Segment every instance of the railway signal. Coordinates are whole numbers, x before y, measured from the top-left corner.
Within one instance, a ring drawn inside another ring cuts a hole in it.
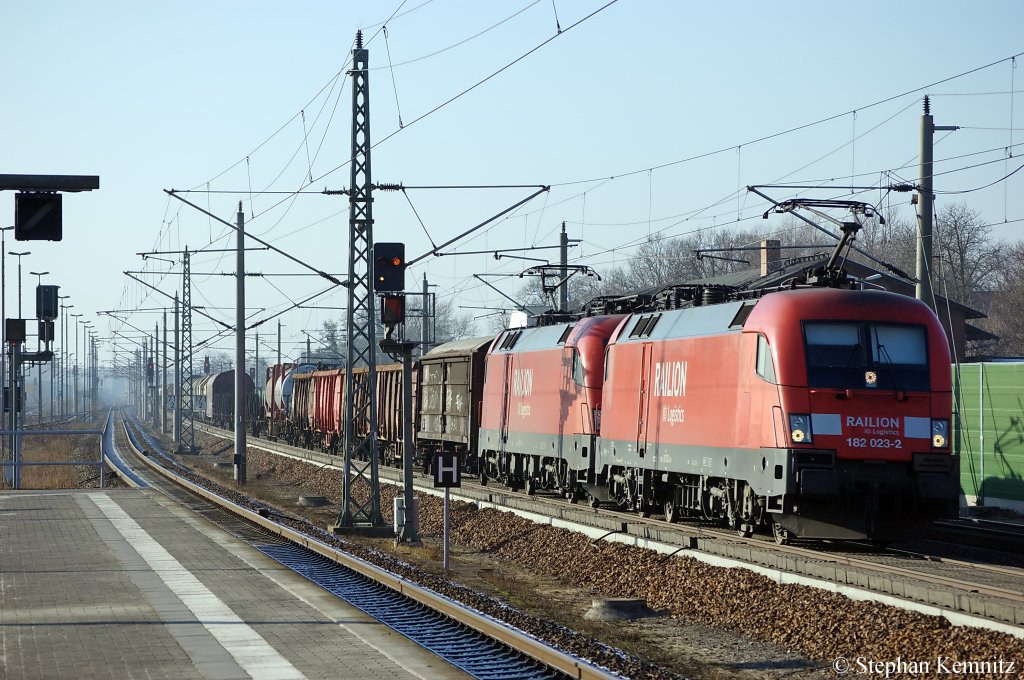
[[[405,273],[406,263],[404,253],[406,244],[397,242],[378,242],[373,245],[373,252],[374,290],[381,292],[402,292],[405,287]]]
[[[50,192],[22,192],[15,195],[15,239],[19,241],[39,240],[62,241],[62,194]]]
[[[404,323],[405,317],[405,300],[404,296],[396,295],[382,295],[381,314],[381,321],[383,325],[390,328],[396,325]]]

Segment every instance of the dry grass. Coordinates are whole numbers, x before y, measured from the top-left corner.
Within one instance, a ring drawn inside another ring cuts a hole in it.
[[[98,469],[95,464],[99,457],[99,435],[50,435],[40,436],[26,435],[21,438],[21,489],[65,489],[98,486]],[[54,463],[57,462],[76,462],[80,465],[53,465],[37,466],[30,463]],[[0,479],[0,489],[10,489],[10,485],[5,479]]]

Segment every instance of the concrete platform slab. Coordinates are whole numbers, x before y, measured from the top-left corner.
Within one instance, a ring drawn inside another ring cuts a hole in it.
[[[316,678],[464,679],[467,675],[187,509],[152,490],[69,490],[0,492],[0,678],[205,678],[210,680]]]

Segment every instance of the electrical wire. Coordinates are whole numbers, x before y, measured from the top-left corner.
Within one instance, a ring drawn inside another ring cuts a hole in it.
[[[862,111],[924,91],[946,82],[961,78],[1024,55],[1024,51],[1016,54],[933,82],[856,108],[770,134],[746,141],[688,157],[649,167],[613,175],[614,179],[631,176],[652,170],[657,170],[705,158],[729,151],[740,146],[749,146],[829,122],[843,117],[857,110]],[[607,176],[593,178],[551,183],[552,188],[596,181]]]
[[[392,62],[388,37],[388,33],[386,25],[382,27],[388,59],[388,69],[390,73],[393,85],[399,128],[403,128],[404,126],[401,115],[399,99],[397,88],[397,83]]]
[[[481,86],[544,47],[554,40],[587,21],[618,2],[618,0],[608,0],[610,1],[572,24],[561,32],[551,36],[482,79],[420,115],[411,121],[403,128],[393,131],[370,146],[371,150],[386,142],[402,131],[423,120]],[[351,162],[347,161],[318,177],[317,181],[321,180]]]
[[[485,34],[511,20],[540,2],[542,0],[535,0],[516,12],[475,34],[448,46],[425,55],[394,64],[387,67],[378,67],[367,69],[371,71],[387,68],[397,68],[433,57],[465,44]]]
[[[932,191],[936,194],[949,195],[954,195],[970,193],[982,190],[993,186],[1008,179],[1024,168],[1024,163],[1012,171],[1000,178],[994,181],[979,187],[964,190],[950,191]]]

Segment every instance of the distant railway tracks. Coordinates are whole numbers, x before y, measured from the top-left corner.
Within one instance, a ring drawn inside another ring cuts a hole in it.
[[[276,512],[259,501],[199,477],[159,451],[159,446],[142,430],[132,433],[133,426],[124,422],[117,445],[133,448],[139,459],[163,477],[144,471],[146,481],[191,507],[212,503],[246,524],[230,529],[237,534],[252,534],[251,525],[282,540],[263,552],[345,599],[478,678],[544,678],[567,677],[593,679],[618,677],[615,673],[635,678],[656,678],[668,676],[655,667],[555,625],[524,631],[500,621],[502,606],[439,576],[419,572],[408,564],[372,549],[346,542],[297,518]],[[608,670],[586,659],[599,657]],[[575,653],[564,652],[558,645],[573,649]]]

